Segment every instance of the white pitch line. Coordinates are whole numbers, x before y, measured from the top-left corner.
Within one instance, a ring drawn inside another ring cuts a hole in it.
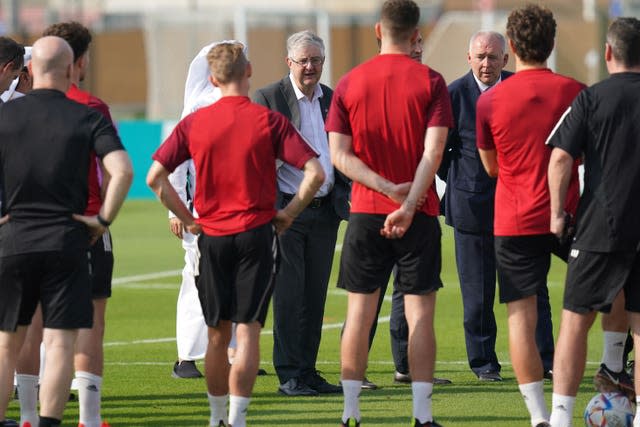
[[[125,284],[133,282],[149,280],[161,278],[172,277],[181,275],[182,270],[171,270],[167,271],[138,275],[128,276],[112,279],[112,285],[116,285]]]

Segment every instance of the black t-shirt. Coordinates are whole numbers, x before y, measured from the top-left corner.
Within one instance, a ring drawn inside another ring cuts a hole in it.
[[[577,232],[573,247],[577,249],[599,252],[634,251],[639,250],[640,238],[640,73],[615,73],[609,78],[581,92],[572,104],[557,130],[550,138],[549,144],[567,151],[575,158],[584,155],[585,175],[585,188],[580,200],[577,215]]]
[[[38,89],[25,96],[0,106],[0,180],[3,195],[2,214],[9,214],[9,222],[0,227],[0,256],[34,252],[72,250],[88,247],[88,233],[85,225],[72,219],[72,213],[82,214],[87,206],[90,152],[94,150],[99,159],[112,151],[124,149],[114,128],[98,111],[68,99],[64,93],[56,90]]]

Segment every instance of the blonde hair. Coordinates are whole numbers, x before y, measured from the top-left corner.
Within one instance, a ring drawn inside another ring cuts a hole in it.
[[[236,42],[222,42],[211,48],[207,55],[207,61],[212,75],[216,80],[222,84],[227,84],[233,81],[241,80],[245,74],[246,68],[249,62],[244,52],[245,47],[242,43]]]

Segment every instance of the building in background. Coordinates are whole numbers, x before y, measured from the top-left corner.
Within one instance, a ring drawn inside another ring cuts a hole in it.
[[[306,28],[313,29],[327,41],[327,60],[323,82],[332,85],[352,67],[376,54],[377,46],[372,28],[381,0],[222,0],[0,0],[0,29],[29,44],[52,22],[75,19],[90,27],[95,37],[91,57],[92,72],[84,87],[109,102],[116,117],[134,117],[155,120],[177,119],[181,110],[183,87],[189,62],[196,52],[211,40],[236,38],[247,42],[254,71],[253,85],[257,88],[286,74],[284,42],[287,34]],[[504,30],[506,13],[514,7],[524,4],[527,0],[417,0],[422,12],[422,30],[426,40],[424,61],[443,74],[448,83],[465,71],[466,62],[459,52],[465,52],[470,35],[480,29]],[[599,53],[609,15],[640,15],[640,0],[546,0],[546,5],[552,9],[558,20],[558,38],[552,66],[557,71],[588,83],[598,82],[605,73]]]

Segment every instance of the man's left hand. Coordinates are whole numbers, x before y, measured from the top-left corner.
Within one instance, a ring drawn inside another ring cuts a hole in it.
[[[103,226],[97,219],[98,215],[89,216],[83,215],[73,214],[72,216],[74,220],[84,223],[87,227],[89,232],[90,240],[90,245],[93,245],[102,234],[106,231],[107,227]]]
[[[403,237],[411,224],[414,216],[414,211],[409,211],[401,206],[397,211],[392,212],[386,217],[383,228],[380,231],[381,235],[389,239],[395,239]]]

